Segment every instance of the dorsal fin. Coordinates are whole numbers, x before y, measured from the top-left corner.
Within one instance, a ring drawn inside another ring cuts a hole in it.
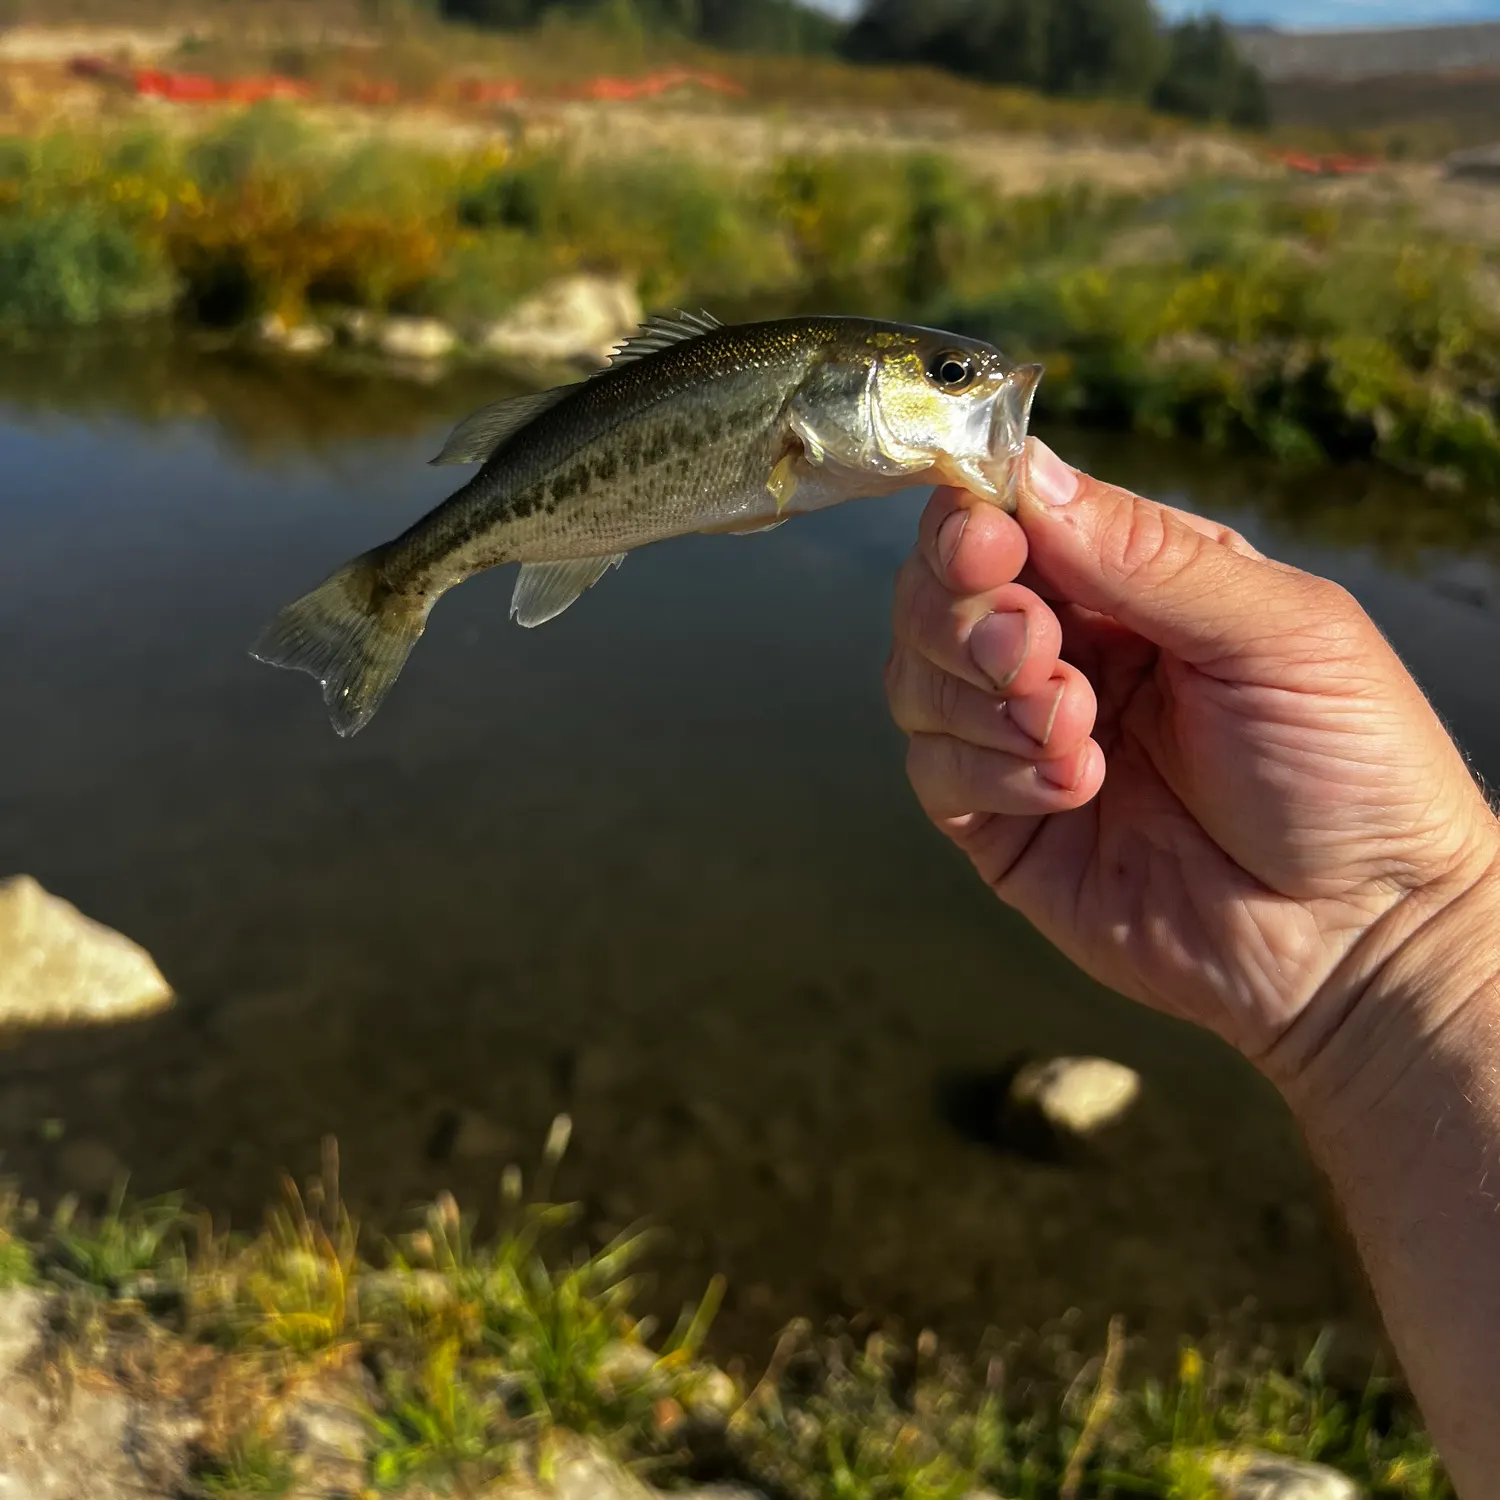
[[[560,401],[576,388],[576,384],[567,384],[540,392],[506,398],[479,409],[463,420],[454,428],[440,453],[430,461],[434,466],[483,462],[507,439]]]
[[[663,350],[675,344],[697,338],[724,325],[705,310],[694,314],[679,310],[676,316],[654,315],[646,320],[641,327],[613,352],[610,363],[611,368]]]
[[[430,461],[434,466],[479,463],[488,459],[501,444],[576,389],[573,383],[541,392],[505,398],[475,411],[454,428],[440,453]],[[705,310],[693,314],[679,310],[677,316],[654,315],[611,354],[610,368],[704,335],[724,325]]]

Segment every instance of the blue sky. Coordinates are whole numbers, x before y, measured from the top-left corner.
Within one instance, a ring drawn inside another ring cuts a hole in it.
[[[1500,0],[1398,0],[1225,0],[1214,7],[1229,18],[1238,21],[1267,21],[1301,29],[1347,26],[1377,26],[1471,20],[1500,19]],[[1158,0],[1161,10],[1172,16],[1204,10],[1201,0]]]
[[[1237,21],[1266,21],[1299,29],[1393,25],[1473,20],[1500,20],[1500,0],[1220,0],[1217,4],[1205,5],[1204,0],[1157,0],[1161,9],[1172,17],[1212,8]],[[859,0],[816,0],[824,9],[846,15],[859,8]]]

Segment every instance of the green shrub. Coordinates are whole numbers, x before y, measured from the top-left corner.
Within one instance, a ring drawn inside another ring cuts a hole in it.
[[[33,212],[0,212],[0,324],[57,325],[90,325],[110,319],[139,317],[168,310],[176,296],[176,280],[162,250],[98,207],[85,203],[62,203]]]

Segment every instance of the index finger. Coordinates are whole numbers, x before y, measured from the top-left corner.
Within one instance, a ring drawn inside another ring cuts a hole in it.
[[[958,595],[984,594],[1016,580],[1029,555],[1026,535],[1017,521],[997,506],[962,489],[946,486],[935,489],[923,513],[919,527],[919,549],[938,580]]]

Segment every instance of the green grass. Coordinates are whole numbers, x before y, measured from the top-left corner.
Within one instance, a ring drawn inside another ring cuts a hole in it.
[[[196,1487],[203,1500],[278,1500],[290,1491],[295,1479],[295,1468],[290,1454],[272,1438],[258,1432],[249,1432],[230,1440],[220,1458],[209,1463],[196,1477]]]
[[[118,1198],[96,1223],[74,1213],[40,1233],[33,1257],[41,1283],[74,1292],[86,1280],[96,1313],[88,1330],[73,1322],[71,1363],[152,1370],[175,1392],[174,1369],[197,1371],[198,1389],[220,1392],[200,1443],[193,1492],[211,1500],[285,1495],[298,1474],[284,1416],[295,1393],[361,1366],[368,1372],[366,1480],[376,1492],[476,1493],[508,1472],[546,1473],[581,1438],[664,1486],[722,1478],[793,1500],[957,1500],[978,1489],[1022,1500],[1071,1500],[1103,1494],[1211,1500],[1216,1463],[1253,1449],[1333,1465],[1377,1500],[1449,1500],[1452,1490],[1400,1384],[1376,1374],[1362,1391],[1338,1390],[1323,1377],[1321,1345],[1299,1356],[1227,1339],[1183,1346],[1165,1378],[1159,1351],[1134,1347],[1117,1319],[1104,1351],[1079,1350],[1063,1336],[1025,1334],[967,1357],[924,1334],[912,1348],[879,1332],[865,1337],[793,1323],[749,1387],[704,1357],[705,1340],[723,1286],[716,1281],[664,1341],[633,1311],[646,1242],[639,1233],[589,1251],[578,1237],[574,1210],[544,1200],[567,1133],[556,1129],[533,1185],[538,1201],[524,1201],[517,1170],[508,1169],[488,1233],[444,1194],[398,1242],[367,1250],[338,1192],[336,1156],[305,1192],[289,1191],[257,1237],[220,1235],[159,1203],[132,1207]],[[144,1301],[129,1295],[132,1278],[148,1274],[176,1294]]]
[[[172,1198],[127,1206],[123,1183],[116,1190],[105,1213],[93,1222],[79,1216],[75,1200],[67,1199],[60,1205],[40,1252],[47,1277],[105,1298],[128,1300],[153,1287],[160,1274],[171,1274],[172,1263],[179,1252],[185,1221],[179,1200]]]

